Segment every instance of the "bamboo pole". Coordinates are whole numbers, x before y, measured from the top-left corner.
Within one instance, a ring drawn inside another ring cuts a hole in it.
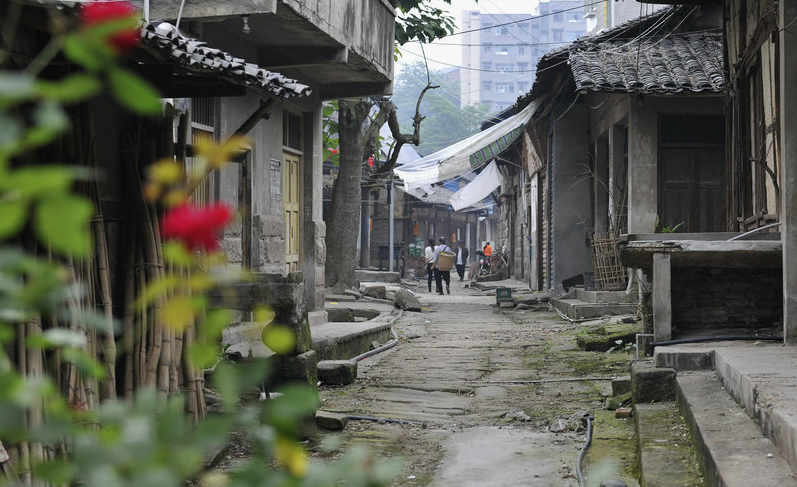
[[[101,399],[115,399],[117,394],[116,389],[116,360],[117,350],[113,327],[113,311],[107,242],[102,214],[100,212],[94,221],[95,238],[97,249],[96,255],[97,259],[97,270],[100,285],[99,292],[102,305],[107,322],[107,330],[103,332],[101,360],[104,366],[106,376],[101,385]]]
[[[124,382],[124,398],[131,401],[135,387],[135,369],[137,348],[136,347],[136,325],[134,301],[136,280],[135,267],[136,246],[135,241],[135,225],[131,225],[127,241],[127,252],[124,266],[122,270],[124,274],[124,308],[122,321],[123,335],[123,345],[125,353]]]

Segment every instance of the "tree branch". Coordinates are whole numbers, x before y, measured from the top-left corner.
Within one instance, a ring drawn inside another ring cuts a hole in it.
[[[413,134],[402,134],[397,117],[397,111],[395,106],[391,101],[387,100],[380,102],[380,115],[384,110],[388,117],[387,121],[393,138],[396,142],[391,151],[385,164],[376,171],[375,174],[383,174],[392,170],[395,166],[400,151],[402,146],[407,143],[411,143],[417,146],[420,144],[420,124],[425,117],[420,114],[420,106],[423,98],[427,91],[438,88],[439,86],[428,83],[421,93],[416,103],[416,111],[413,120]]]

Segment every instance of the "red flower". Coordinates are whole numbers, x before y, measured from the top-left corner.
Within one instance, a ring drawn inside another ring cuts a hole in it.
[[[168,211],[164,216],[161,223],[164,238],[168,240],[179,240],[185,245],[187,249],[192,251],[202,248],[209,250],[214,250],[218,248],[217,238],[221,235],[221,230],[231,221],[233,214],[232,208],[224,204],[209,205],[205,207],[193,208],[187,204],[183,204]]]
[[[124,1],[97,1],[83,4],[81,9],[80,14],[85,25],[90,26],[106,22],[119,20],[137,16],[137,10],[131,3]],[[116,33],[108,37],[108,41],[117,52],[124,52],[138,45],[140,38],[140,32],[138,28],[131,28]]]
[[[337,155],[339,152],[339,150],[334,148],[330,149],[331,154],[333,155]]]

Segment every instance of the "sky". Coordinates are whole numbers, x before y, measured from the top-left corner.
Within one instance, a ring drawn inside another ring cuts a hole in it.
[[[461,31],[461,22],[462,12],[466,10],[478,10],[483,13],[502,14],[526,14],[531,15],[536,14],[538,0],[481,0],[477,2],[472,0],[452,0],[451,5],[439,0],[432,0],[431,4],[450,13],[455,19],[456,27],[455,32]],[[461,36],[450,36],[428,45],[424,46],[430,69],[435,70],[442,69],[450,65],[461,66],[462,47],[450,44],[462,43]],[[402,48],[402,55],[396,64],[396,70],[400,71],[403,63],[413,63],[424,58],[419,43],[407,43]]]

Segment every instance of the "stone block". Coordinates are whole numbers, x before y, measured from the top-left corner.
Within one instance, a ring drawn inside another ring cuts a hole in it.
[[[621,378],[613,379],[611,383],[612,391],[612,396],[616,396],[627,393],[631,391],[631,381],[630,376],[626,378]]]
[[[354,321],[354,316],[351,309],[347,308],[333,307],[328,307],[324,309],[327,313],[329,322],[350,322]]]
[[[364,296],[366,296],[378,299],[386,299],[387,295],[387,291],[385,286],[367,286],[369,287],[364,287],[361,291]]]
[[[242,263],[242,246],[240,238],[230,237],[225,237],[221,242],[221,246],[226,256],[227,262],[232,263]]]
[[[272,237],[284,237],[285,223],[282,217],[274,217],[269,215],[255,214],[253,218],[254,234],[255,238]]]
[[[325,384],[332,385],[346,385],[354,382],[357,376],[357,362],[350,360],[322,360],[317,363],[318,378]]]
[[[297,355],[286,355],[274,356],[277,366],[277,377],[280,382],[299,382],[306,383],[314,389],[317,387],[318,378],[317,357],[314,349]]]
[[[213,290],[207,294],[213,305],[219,307],[250,311],[259,305],[268,306],[275,312],[274,323],[290,328],[296,336],[296,345],[293,354],[299,354],[310,350],[312,344],[305,300],[303,274],[296,272],[287,275],[255,273],[250,281],[235,284],[227,288]]]
[[[675,401],[675,384],[676,370],[672,368],[655,367],[652,360],[639,360],[632,363],[631,379],[632,383],[632,397],[635,404],[671,401]]]
[[[348,422],[348,417],[347,415],[318,410],[315,416],[316,425],[321,428],[333,431],[339,431],[344,430]]]
[[[402,289],[403,290],[395,290],[395,297],[396,299],[395,304],[396,306],[407,311],[411,311],[420,312],[421,308],[419,301],[413,294],[407,291]]]

